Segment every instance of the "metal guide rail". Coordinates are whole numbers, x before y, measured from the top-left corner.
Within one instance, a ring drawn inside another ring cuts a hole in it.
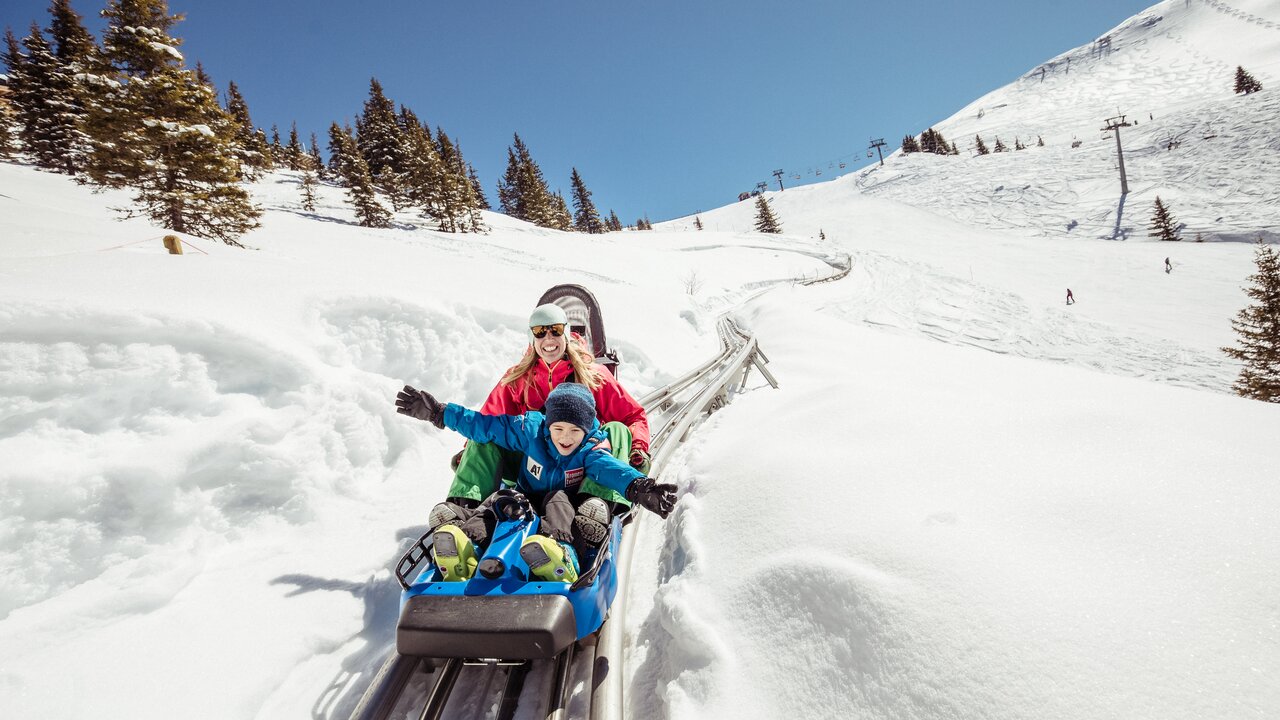
[[[425,720],[480,718],[510,720],[519,708],[523,717],[535,716],[553,720],[622,720],[624,703],[622,660],[626,586],[630,559],[634,554],[637,514],[626,517],[619,552],[619,587],[608,618],[598,632],[579,641],[556,657],[544,660],[502,662],[499,658],[451,659],[427,659],[400,655],[393,649],[351,715],[352,720],[383,720],[413,717]],[[717,327],[722,353],[665,386],[639,399],[651,421],[651,475],[658,476],[698,419],[724,406],[735,392],[741,392],[751,369],[756,368],[774,389],[779,385],[765,367],[768,360],[754,339],[728,318],[721,318]],[[430,533],[419,538],[402,557],[395,570],[396,579],[407,589],[420,564],[430,559]],[[580,583],[590,582],[594,572],[589,568]]]

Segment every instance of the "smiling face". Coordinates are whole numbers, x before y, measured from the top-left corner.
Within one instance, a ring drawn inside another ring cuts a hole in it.
[[[560,421],[550,423],[549,430],[551,438],[558,452],[563,456],[567,456],[573,453],[582,442],[585,436],[585,430],[571,423]]]
[[[540,358],[547,364],[551,364],[563,358],[567,348],[567,334],[558,337],[548,331],[542,338],[534,338],[533,343],[535,350]]]

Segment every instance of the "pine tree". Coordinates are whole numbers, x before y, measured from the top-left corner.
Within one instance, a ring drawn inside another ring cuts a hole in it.
[[[584,183],[575,166],[572,170],[571,179],[573,204],[575,209],[573,226],[576,231],[592,234],[599,234],[605,232],[605,228],[597,210],[590,198],[592,193],[586,188]]]
[[[1181,239],[1177,236],[1177,223],[1162,200],[1157,196],[1154,203],[1153,214],[1149,227],[1150,231],[1149,236],[1163,241],[1177,241]]]
[[[78,108],[75,85],[71,75],[63,67],[37,25],[33,22],[28,36],[21,41],[25,49],[12,65],[12,96],[19,124],[19,137],[23,146],[38,167],[73,174],[83,167],[85,146],[80,127],[82,113]]]
[[[326,173],[326,167],[320,152],[316,135],[313,131],[310,135],[308,158],[311,168],[320,178],[324,178]]]
[[[441,223],[441,229],[450,232],[479,232],[484,230],[479,209],[480,204],[470,178],[466,175],[466,164],[459,146],[451,140],[442,127],[437,126],[436,135],[436,143],[443,168],[443,191],[446,209],[446,221]]]
[[[758,232],[774,234],[778,234],[782,232],[782,228],[779,220],[773,212],[766,197],[763,194],[756,197],[756,217],[755,228]]]
[[[981,135],[975,135],[976,147],[976,151],[979,156],[990,154],[990,151],[980,136]]]
[[[394,103],[387,98],[377,78],[370,78],[369,98],[365,101],[362,114],[356,119],[356,144],[377,187],[387,194],[395,208],[399,209],[410,204],[410,197],[399,181],[407,174],[405,145],[398,121]]]
[[[1002,153],[1008,150],[1007,146],[997,136],[996,139],[995,144],[993,148],[993,152],[998,153]]]
[[[498,185],[499,202],[505,214],[544,227],[557,227],[558,208],[538,165],[532,158],[530,152],[517,133],[514,137],[513,144],[508,150],[508,166]]]
[[[92,103],[97,88],[91,81],[100,69],[101,61],[94,39],[84,26],[82,17],[72,9],[68,0],[53,0],[49,11],[52,17],[48,31],[52,41],[59,70],[65,80],[65,95],[57,99],[60,103],[58,120],[64,127],[59,133],[67,142],[61,149],[63,171],[74,175],[83,170],[90,150],[89,138],[84,131],[88,104]]]
[[[241,171],[247,179],[255,179],[261,171],[271,168],[272,164],[270,152],[264,135],[254,128],[247,103],[237,87],[234,81],[228,84],[226,110],[234,125],[235,145],[234,152],[239,162],[245,168]]]
[[[0,103],[0,160],[6,160],[12,158],[14,154],[13,141],[13,131],[11,127],[11,120],[6,106]]]
[[[421,216],[435,220],[438,226],[450,223],[446,213],[445,190],[445,168],[429,130],[408,107],[402,106],[397,119],[404,149],[403,173],[398,182],[408,197],[410,204],[421,209]]]
[[[338,163],[338,171],[348,190],[348,198],[354,207],[360,226],[379,228],[391,227],[392,214],[378,203],[374,183],[367,164],[355,141],[347,131],[333,123],[330,129],[331,147],[337,148],[335,155]]]
[[[821,241],[825,241],[826,239],[825,233],[820,227],[819,240]]]
[[[1015,136],[1015,151],[1018,151],[1026,149],[1026,145],[1022,143],[1020,139]]]
[[[300,188],[302,208],[308,212],[314,212],[316,209],[316,204],[315,189],[317,185],[316,173],[309,167],[304,167]]]
[[[700,216],[695,216],[694,226],[696,230],[701,231],[704,229],[703,223],[700,219]]]
[[[491,206],[485,195],[474,166],[468,164],[468,178],[473,190],[477,203],[478,209],[491,210]]]
[[[1268,402],[1280,403],[1280,253],[1266,244],[1260,235],[1255,253],[1256,274],[1248,277],[1254,284],[1244,290],[1255,303],[1241,310],[1231,323],[1238,336],[1238,346],[1221,348],[1231,357],[1245,364],[1232,387],[1239,395]]]
[[[277,124],[272,124],[271,131],[270,144],[269,149],[273,160],[273,164],[277,167],[281,165],[287,165],[287,160],[278,129]]]
[[[567,232],[572,231],[573,227],[573,216],[569,210],[568,205],[560,191],[557,189],[552,198],[553,213],[550,227],[559,230]]]
[[[1038,134],[1037,139],[1037,146],[1040,147],[1044,147],[1045,145],[1041,135],[1040,137]]]
[[[1244,70],[1242,66],[1238,66],[1236,70],[1234,92],[1237,94],[1250,94],[1261,90],[1263,85],[1250,74]]]
[[[623,228],[622,224],[616,213],[611,208],[610,215],[607,225],[610,231],[621,231]]]
[[[921,151],[921,146],[913,135],[905,135],[902,144],[902,150],[904,154],[907,154]]]
[[[307,158],[306,153],[301,144],[297,129],[296,122],[293,122],[291,126],[289,141],[285,149],[286,155],[286,163],[290,170],[296,171],[304,168],[307,162]]]
[[[234,151],[235,123],[218,104],[215,89],[199,81],[195,73],[183,67],[179,41],[169,31],[182,17],[169,15],[166,0],[110,0],[102,15],[107,21],[101,52],[112,73],[98,86],[110,88],[90,108],[85,126],[93,147],[85,170],[95,184],[134,190],[133,205],[127,216],[142,215],[167,228],[240,246],[237,238],[257,226],[261,213],[237,181],[239,163]]]
[[[921,136],[920,141],[918,146],[920,151],[944,155],[952,154],[951,148],[949,144],[941,133],[929,127]]]

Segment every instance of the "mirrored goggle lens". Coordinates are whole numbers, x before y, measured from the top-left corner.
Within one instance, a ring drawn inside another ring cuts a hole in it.
[[[549,332],[555,337],[560,337],[564,335],[565,331],[565,324],[554,324],[552,325],[540,325],[531,327],[531,331],[535,338],[541,339]]]

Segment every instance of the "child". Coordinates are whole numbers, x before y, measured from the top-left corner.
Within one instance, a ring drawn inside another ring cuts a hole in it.
[[[674,484],[660,484],[609,453],[596,416],[595,402],[589,389],[578,383],[561,383],[547,397],[543,412],[530,411],[522,415],[483,415],[458,405],[441,403],[428,393],[406,385],[396,398],[397,411],[443,428],[449,427],[475,442],[491,442],[524,455],[516,488],[530,497],[542,518],[539,535],[528,537],[519,552],[535,577],[550,581],[575,582],[579,571],[573,533],[577,531],[580,546],[600,544],[607,536],[610,519],[608,506],[601,498],[588,496],[578,490],[587,476],[600,486],[610,489],[666,519],[676,503]],[[497,519],[493,509],[496,493],[473,509],[446,502],[432,510],[431,525],[440,524],[433,537],[435,559],[446,580],[468,580],[476,570],[476,547],[486,545]]]

